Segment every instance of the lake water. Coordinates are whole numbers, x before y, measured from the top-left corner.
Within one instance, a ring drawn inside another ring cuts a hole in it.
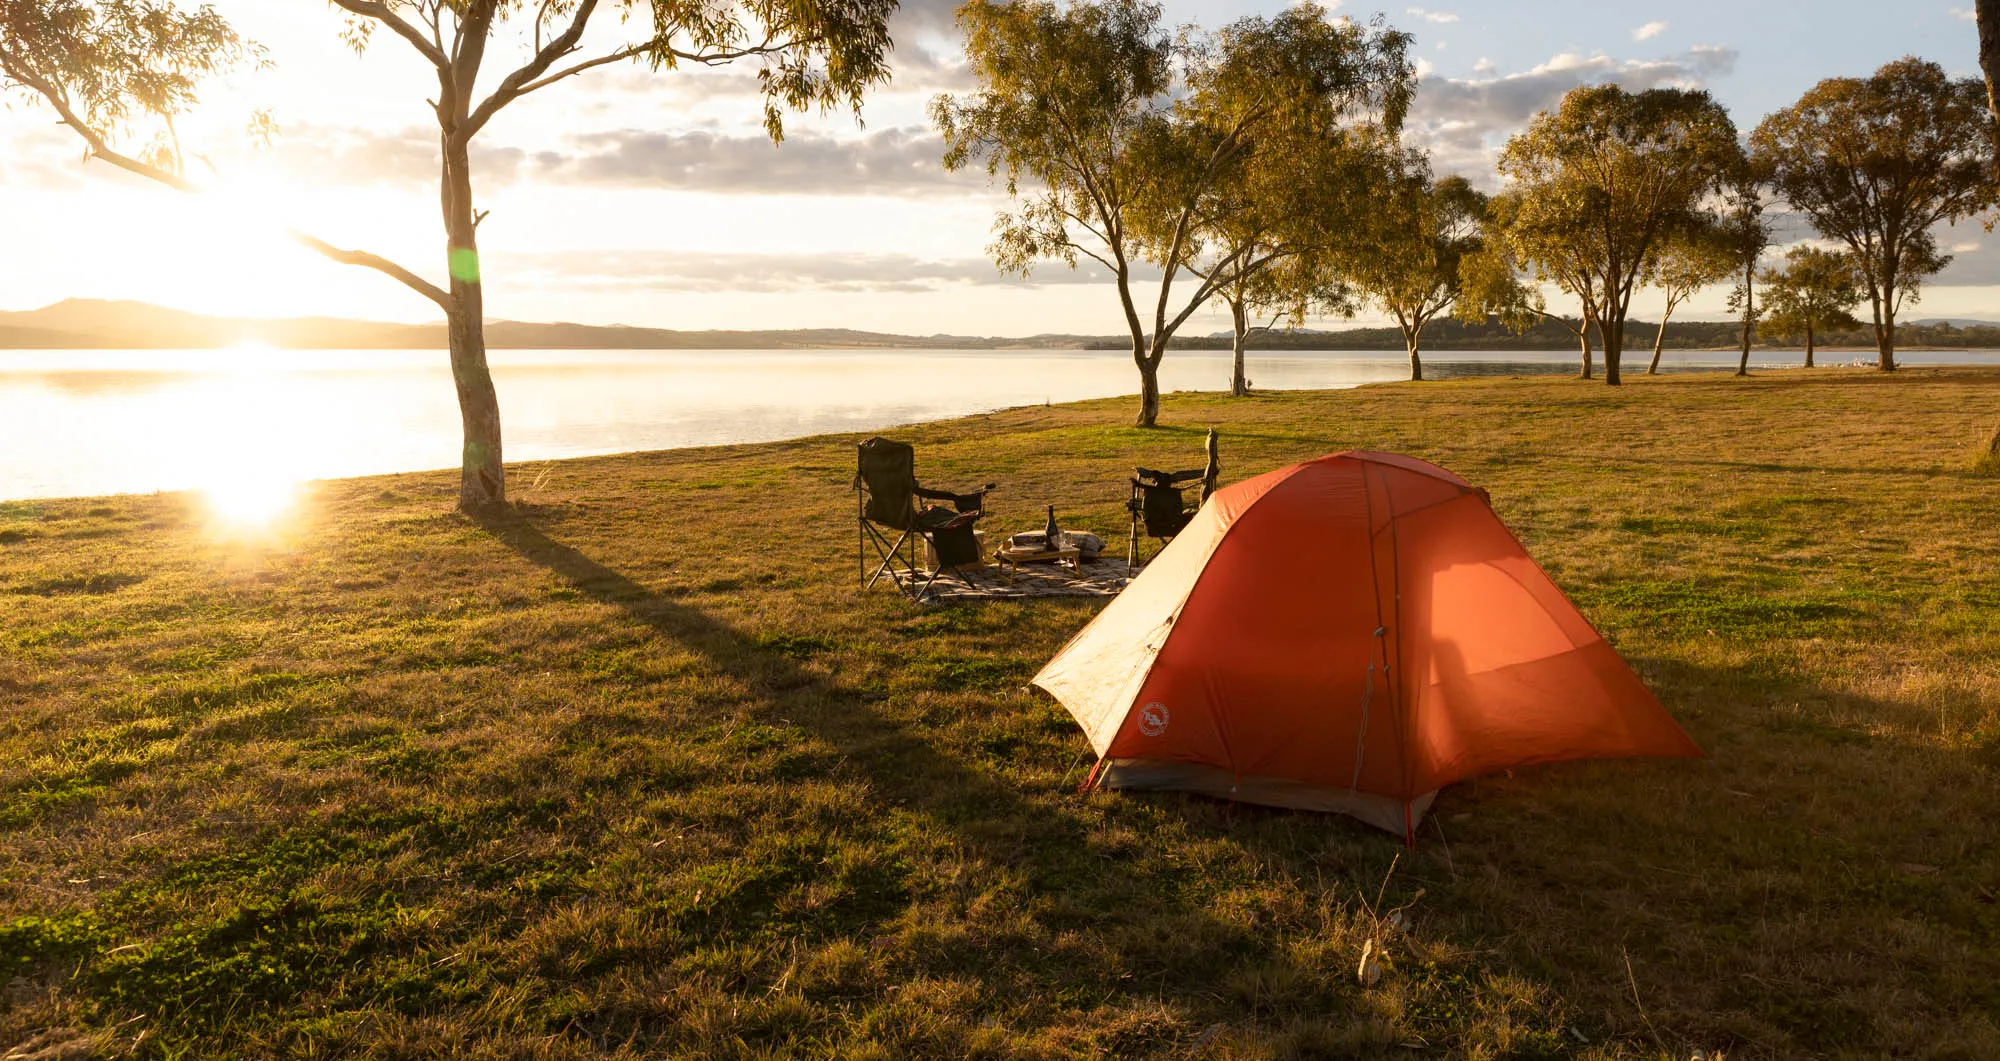
[[[424,351],[0,351],[0,500],[240,486],[456,466],[461,439],[455,397],[444,354]],[[1122,351],[494,351],[490,358],[501,400],[509,463],[707,444],[765,441],[821,433],[863,433],[909,423],[1016,406],[1136,393],[1137,371]],[[1252,353],[1248,374],[1264,389],[1339,388],[1406,377],[1406,359],[1381,352],[1288,352]],[[1576,353],[1559,352],[1441,353],[1425,360],[1431,377],[1573,373]],[[1163,362],[1162,383],[1167,390],[1224,390],[1230,369],[1227,352],[1176,351]],[[1675,370],[1733,366],[1735,354],[1669,353]],[[1996,354],[1911,354],[1909,363],[1992,363]],[[1762,366],[1795,364],[1797,355],[1759,355]]]

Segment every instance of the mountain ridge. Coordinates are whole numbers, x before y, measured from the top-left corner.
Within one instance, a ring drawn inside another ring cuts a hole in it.
[[[285,349],[377,349],[444,350],[447,344],[444,324],[411,324],[326,317],[254,318],[211,316],[134,301],[71,299],[33,310],[0,312],[0,349],[116,349],[149,350],[212,349],[256,344]],[[904,349],[909,350],[1127,350],[1127,336],[1046,333],[1018,338],[943,334],[917,336],[842,328],[747,330],[680,330],[616,324],[537,323],[497,319],[486,322],[489,349],[600,350]],[[1574,322],[1545,320],[1523,333],[1513,333],[1498,324],[1438,320],[1425,331],[1424,348],[1433,351],[1541,351],[1575,349]],[[1249,345],[1258,350],[1404,350],[1397,328],[1359,327],[1342,330],[1305,329],[1254,334]],[[1965,318],[1898,324],[1900,348],[2000,349],[2000,326]],[[1668,325],[1664,346],[1673,349],[1730,349],[1739,342],[1736,321],[1682,321]],[[1648,357],[1657,327],[1649,322],[1630,321],[1627,327],[1627,361]],[[1176,336],[1171,345],[1181,349],[1230,349],[1231,339],[1225,334]],[[1873,347],[1867,328],[1819,337],[1827,349]]]

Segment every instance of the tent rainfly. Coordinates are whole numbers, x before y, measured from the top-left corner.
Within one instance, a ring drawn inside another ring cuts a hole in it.
[[[1100,758],[1088,785],[1193,791],[1250,803],[1345,813],[1414,842],[1415,830],[1440,788],[1453,782],[1521,765],[1587,758],[1704,755],[1492,511],[1484,493],[1448,471],[1407,456],[1356,450],[1284,468],[1219,491],[1133,583],[1056,655],[1033,680],[1074,714]]]

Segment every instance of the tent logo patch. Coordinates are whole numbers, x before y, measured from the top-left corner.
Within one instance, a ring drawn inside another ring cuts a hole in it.
[[[1165,704],[1156,701],[1148,703],[1141,708],[1139,726],[1142,733],[1149,737],[1157,737],[1164,733],[1170,723],[1170,714]]]

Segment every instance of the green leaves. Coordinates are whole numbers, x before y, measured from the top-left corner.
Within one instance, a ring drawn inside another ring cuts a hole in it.
[[[1966,219],[2000,206],[2000,187],[1991,179],[1995,160],[1995,128],[1983,85],[1976,79],[1952,79],[1935,63],[1908,57],[1884,66],[1868,79],[1836,78],[1822,81],[1791,107],[1768,116],[1750,137],[1754,156],[1767,169],[1778,192],[1824,235],[1845,245],[1860,269],[1860,280],[1874,308],[1885,368],[1893,364],[1893,324],[1901,303],[1918,295],[1922,282],[1948,264],[1930,231],[1937,225]]]
[[[1616,385],[1624,324],[1632,295],[1655,263],[1662,245],[1707,223],[1706,202],[1745,169],[1735,129],[1726,111],[1705,92],[1662,88],[1631,94],[1615,84],[1573,89],[1555,111],[1541,114],[1504,149],[1499,168],[1516,186],[1500,215],[1507,221],[1497,239],[1511,259],[1578,296],[1586,315],[1600,322],[1606,346],[1607,381]]]
[[[176,175],[181,171],[179,146],[172,134],[172,119],[193,105],[200,80],[262,54],[258,48],[241,40],[225,20],[208,5],[190,11],[161,0],[0,0],[0,89],[21,88],[40,96],[69,120],[106,139],[143,123],[149,142],[143,152],[148,162]]]
[[[961,97],[939,96],[930,113],[946,144],[944,166],[953,170],[980,164],[1017,199],[1014,209],[997,217],[991,254],[1004,271],[1026,272],[1039,260],[1096,260],[1116,276],[1136,345],[1148,334],[1129,292],[1129,272],[1141,258],[1160,267],[1164,280],[1150,326],[1158,347],[1193,310],[1225,285],[1241,294],[1259,275],[1354,227],[1358,127],[1397,127],[1415,87],[1406,34],[1331,18],[1319,6],[1301,5],[1269,18],[1244,18],[1211,35],[1189,28],[1171,36],[1160,24],[1160,7],[1140,0],[1085,0],[1070,2],[973,0],[959,13],[979,91]],[[1199,276],[1180,313],[1169,312],[1169,290],[1183,271]],[[1303,291],[1310,277],[1286,285]]]
[[[1863,298],[1860,275],[1851,256],[1806,245],[1790,250],[1784,270],[1766,270],[1761,277],[1764,284],[1767,313],[1765,328],[1778,335],[1793,336],[1859,326],[1851,312]]]

